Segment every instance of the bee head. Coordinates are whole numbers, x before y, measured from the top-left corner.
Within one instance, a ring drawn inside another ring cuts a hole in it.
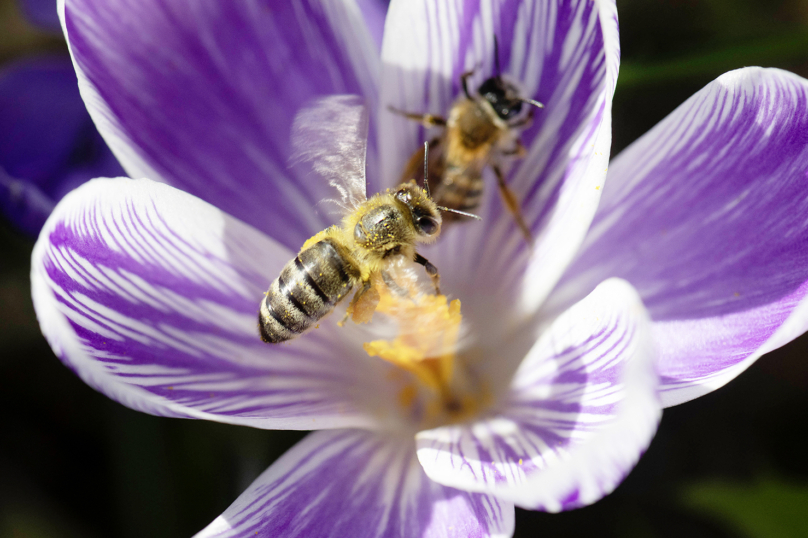
[[[418,235],[423,237],[432,239],[438,235],[441,228],[442,219],[437,207],[424,190],[420,188],[413,182],[409,182],[398,187],[394,195],[397,200],[406,206],[410,213],[415,228]]]
[[[501,75],[498,46],[498,41],[495,34],[494,39],[494,55],[495,75],[489,78],[482,83],[478,90],[480,96],[489,103],[499,118],[505,122],[516,117],[521,112],[523,102],[543,109],[543,104],[534,100],[520,96],[518,87],[505,81]],[[465,78],[463,78],[463,87],[467,97],[471,98],[465,84]]]
[[[518,90],[515,86],[504,81],[502,77],[498,75],[485,80],[479,88],[478,92],[492,107],[501,120],[509,120],[515,117],[521,112],[523,104],[525,100],[519,96]]]

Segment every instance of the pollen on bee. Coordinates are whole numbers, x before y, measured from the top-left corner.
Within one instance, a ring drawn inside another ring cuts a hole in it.
[[[371,287],[364,293],[350,304],[347,309],[347,313],[355,323],[369,323],[372,318],[380,299],[379,293],[375,287]]]

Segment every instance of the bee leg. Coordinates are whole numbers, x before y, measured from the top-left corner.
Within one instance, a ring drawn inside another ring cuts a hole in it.
[[[397,283],[387,271],[381,271],[381,275],[384,283],[394,294],[400,297],[409,297],[409,292],[404,288]]]
[[[442,127],[446,125],[446,119],[441,116],[430,114],[423,114],[411,113],[397,109],[391,106],[388,106],[388,110],[392,112],[403,116],[409,119],[420,122],[425,127],[441,126]]]
[[[372,285],[370,280],[363,282],[363,287],[357,291],[350,303],[346,311],[346,315],[340,323],[340,327],[346,322],[349,316],[356,323],[369,323],[372,319],[373,315],[380,300],[380,294]]]
[[[414,258],[414,262],[424,266],[425,270],[432,280],[435,290],[436,294],[440,296],[440,291],[439,284],[440,278],[438,270],[434,265],[421,255],[417,251]]]
[[[526,149],[522,143],[521,140],[517,139],[514,145],[513,149],[499,152],[503,155],[508,156],[515,156],[518,158],[524,158],[527,153]]]
[[[468,85],[467,80],[474,74],[474,70],[470,70],[462,73],[460,79],[462,88],[465,95],[469,100],[474,100],[468,89]]]
[[[505,182],[504,175],[498,166],[492,165],[494,171],[496,176],[499,190],[502,197],[508,210],[513,216],[517,224],[528,243],[532,248],[533,242],[532,234],[526,224],[521,213],[520,205],[514,193],[510,189]]]
[[[370,280],[363,282],[363,287],[359,290],[356,293],[350,302],[346,310],[346,312],[342,320],[338,324],[341,328],[345,324],[353,312],[355,304],[361,296],[363,294],[371,287]]]
[[[530,108],[526,116],[514,122],[509,124],[509,128],[519,128],[526,127],[532,123],[534,115],[534,108]]]

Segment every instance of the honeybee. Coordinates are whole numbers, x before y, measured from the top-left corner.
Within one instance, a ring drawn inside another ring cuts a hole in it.
[[[365,108],[356,96],[332,96],[320,100],[311,108],[299,114],[293,127],[293,145],[302,148],[297,156],[311,163],[313,169],[328,178],[330,184],[338,190],[341,200],[334,200],[346,212],[340,224],[323,230],[308,240],[272,283],[259,309],[259,324],[262,341],[269,343],[280,343],[300,335],[325,316],[356,287],[361,285],[352,300],[349,308],[364,304],[365,311],[371,314],[378,300],[378,293],[372,289],[371,278],[375,275],[388,279],[384,271],[389,264],[401,257],[422,265],[432,280],[436,293],[439,293],[439,274],[437,268],[416,251],[416,244],[433,242],[440,234],[442,221],[441,208],[430,197],[427,183],[425,189],[418,187],[414,181],[403,183],[395,189],[366,198],[365,163],[367,119]]]
[[[498,58],[497,43],[495,38],[495,75],[485,80],[474,95],[468,88],[468,80],[473,74],[472,70],[461,75],[461,84],[464,94],[451,107],[447,118],[438,115],[411,113],[388,107],[393,112],[420,122],[426,127],[443,127],[441,135],[429,141],[429,160],[428,171],[433,183],[433,197],[436,203],[465,212],[473,211],[480,205],[484,188],[482,176],[486,166],[490,165],[496,177],[498,188],[508,210],[512,215],[528,243],[532,243],[532,235],[524,220],[517,197],[506,184],[501,165],[503,157],[524,157],[525,149],[518,136],[518,130],[532,122],[533,108],[525,115],[521,115],[523,103],[543,109],[543,103],[519,95],[518,87],[502,79]],[[424,158],[424,150],[420,149],[412,155],[403,172],[402,178],[419,178],[419,170]],[[461,215],[454,216],[446,215],[446,221],[465,218]]]

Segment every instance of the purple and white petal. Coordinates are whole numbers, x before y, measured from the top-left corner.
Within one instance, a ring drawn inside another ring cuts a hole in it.
[[[271,236],[289,248],[297,249],[308,237],[332,223],[329,214],[315,212],[315,203],[326,197],[327,185],[322,188],[288,166],[290,129],[296,111],[318,96],[336,93],[361,94],[374,110],[377,102],[378,53],[359,7],[348,0],[308,0],[294,3],[257,0],[224,3],[217,0],[60,0],[64,27],[79,78],[82,95],[98,127],[130,175],[159,179],[212,203]],[[367,158],[375,160],[373,145]]]
[[[371,432],[356,430],[314,432],[285,454],[266,471],[218,518],[195,538],[299,537],[304,538],[339,537],[430,538],[511,537],[514,527],[514,509],[512,504],[486,495],[455,490],[429,480],[417,462],[412,438],[386,437]]]
[[[590,295],[557,318],[528,354],[513,379],[509,394],[489,418],[462,425],[451,425],[420,432],[416,437],[419,459],[429,477],[440,483],[466,490],[490,493],[524,508],[557,511],[591,504],[609,493],[625,478],[650,443],[661,415],[650,320],[635,290],[627,282],[614,279],[603,283]]]
[[[533,256],[500,199],[493,175],[486,178],[486,196],[480,209],[483,224],[472,222],[446,230],[438,248],[425,249],[428,258],[444,271],[445,289],[482,304],[512,307],[515,301],[520,311],[533,311],[557,281],[582,240],[597,207],[609,156],[612,95],[619,62],[619,51],[616,10],[613,1],[485,0],[474,2],[393,1],[390,6],[382,51],[383,68],[380,118],[383,179],[388,185],[397,180],[409,156],[439,129],[425,133],[417,123],[385,110],[388,105],[404,110],[445,115],[456,98],[462,94],[460,75],[474,68],[471,86],[475,89],[494,72],[494,36],[498,38],[502,74],[524,86],[524,94],[545,103],[545,108],[536,111],[534,123],[521,136],[529,151],[526,159],[515,161],[508,180],[522,203],[524,215],[538,239]],[[532,267],[529,279],[523,279],[528,262]]]
[[[609,186],[585,244],[548,307],[558,310],[587,292],[601,279],[615,275],[630,281],[637,289],[650,312],[659,349],[664,403],[669,406],[698,397],[727,383],[763,354],[784,344],[808,329],[808,319],[804,313],[808,288],[808,80],[777,69],[747,68],[727,73],[704,88],[614,160],[609,176]]]
[[[334,319],[323,319],[321,327],[288,344],[271,346],[260,341],[257,324],[258,305],[270,283],[294,254],[254,229],[201,200],[164,184],[148,180],[96,179],[72,192],[57,206],[40,235],[32,257],[32,296],[40,325],[54,352],[88,384],[129,407],[153,414],[206,419],[263,428],[314,429],[374,425],[378,417],[398,408],[393,395],[385,394],[383,365],[367,356],[349,332],[341,332]]]
[[[365,20],[366,26],[373,40],[378,55],[380,55],[384,29],[384,25],[387,9],[389,4],[389,0],[355,0]]]

